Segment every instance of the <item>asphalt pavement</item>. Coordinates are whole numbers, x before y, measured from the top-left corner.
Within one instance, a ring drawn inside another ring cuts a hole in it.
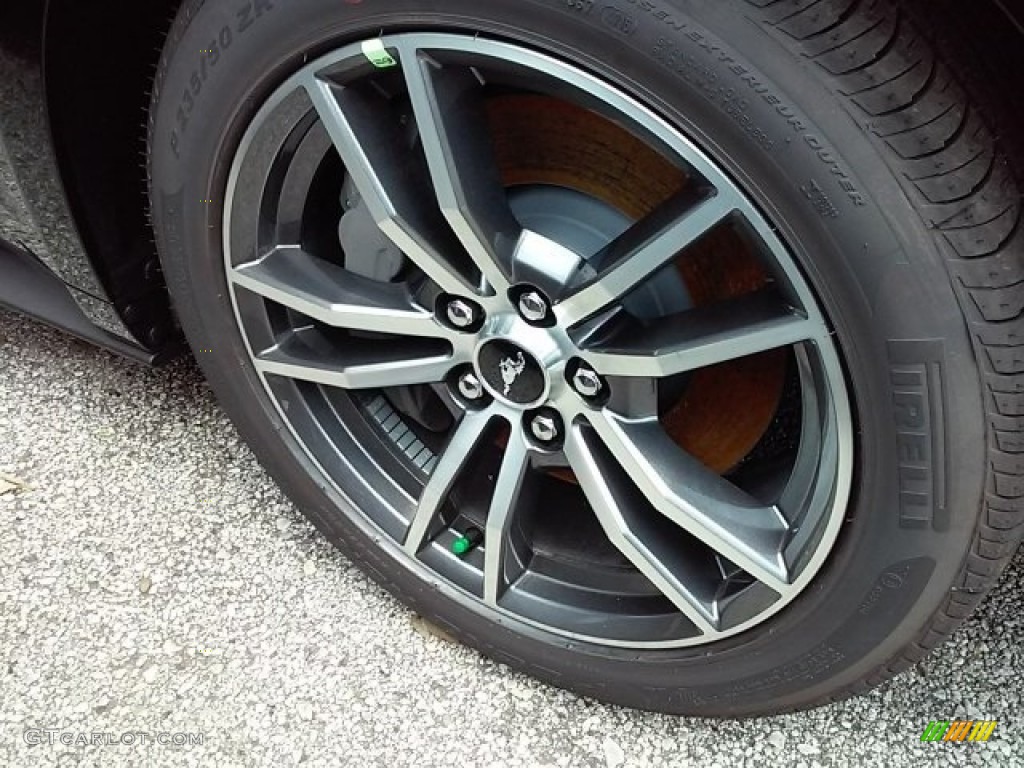
[[[324,542],[275,486],[240,440],[190,359],[156,371],[132,364],[26,320],[0,311],[0,766],[256,766],[567,766],[766,767],[1023,766],[1024,558],[1022,554],[977,615],[922,666],[864,696],[805,713],[747,721],[683,719],[624,710],[550,688],[437,636]],[[920,736],[929,721],[963,716],[1000,721],[987,744],[921,743]]]

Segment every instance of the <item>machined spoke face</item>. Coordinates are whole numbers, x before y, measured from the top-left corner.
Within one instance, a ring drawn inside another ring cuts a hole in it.
[[[737,207],[738,199],[729,192],[718,190],[709,191],[699,188],[695,191],[688,188],[667,201],[606,247],[605,251],[595,257],[598,267],[605,270],[599,277],[558,304],[555,311],[560,321],[567,326],[571,326],[597,313],[626,294],[674,259],[684,250],[727,218]]]
[[[714,590],[708,587],[711,581],[698,565],[681,552],[667,545],[664,539],[646,530],[642,521],[630,514],[630,506],[638,501],[631,497],[629,488],[609,477],[607,462],[602,463],[595,448],[593,437],[577,426],[573,429],[566,446],[566,452],[572,467],[603,529],[610,540],[694,625],[702,636],[718,632],[718,617],[714,599]]]
[[[442,212],[461,242],[491,286],[498,292],[507,291],[512,273],[512,258],[522,230],[511,210],[495,159],[482,107],[482,83],[468,67],[443,65],[411,46],[402,46],[401,59],[417,124],[424,147],[436,195]]]
[[[602,342],[601,347],[584,350],[581,356],[602,374],[609,376],[660,378],[684,373],[772,350],[814,340],[826,333],[822,324],[789,307],[773,292],[764,292],[699,308],[661,320],[653,327],[638,334],[633,328]]]
[[[414,558],[441,528],[441,512],[450,492],[461,474],[472,470],[466,465],[475,450],[487,434],[487,429],[495,415],[493,411],[468,411],[458,426],[431,474],[417,505],[413,519],[404,541],[405,551]]]
[[[510,534],[516,513],[533,500],[530,493],[533,489],[529,481],[529,453],[527,440],[521,425],[513,426],[494,487],[494,491],[488,513],[485,534],[484,600],[495,606],[512,581],[509,575],[512,549]]]
[[[387,107],[374,96],[352,87],[341,87],[310,73],[303,83],[361,197],[368,207],[378,228],[444,291],[454,294],[471,293],[475,290],[471,276],[464,274],[446,255],[460,251],[461,247],[434,201],[417,188],[410,176],[415,164],[411,146],[400,130],[399,122],[388,120]]]
[[[289,340],[257,355],[254,361],[257,369],[264,373],[312,383],[352,390],[360,390],[434,383],[442,381],[459,362],[458,358],[448,355],[433,355],[421,357],[402,356],[402,344],[395,342],[388,356],[364,352],[357,354],[339,353],[335,355],[321,353],[304,344]]]
[[[387,333],[418,337],[448,338],[452,332],[436,320],[434,313],[415,305],[405,285],[382,283],[365,278],[309,254],[296,247],[281,247],[257,261],[235,267],[230,276],[235,284],[332,327]]]
[[[836,339],[810,285],[760,205],[684,134],[634,98],[568,62],[484,35],[384,31],[300,66],[263,105],[241,142],[230,174],[224,221],[225,277],[250,360],[284,423],[315,465],[318,480],[352,503],[337,510],[413,573],[463,606],[515,629],[524,624],[566,639],[626,648],[674,648],[706,644],[760,625],[808,587],[829,554],[843,522],[852,475],[854,430]]]
[[[782,552],[789,530],[788,525],[776,507],[762,504],[679,449],[656,421],[627,422],[606,413],[591,416],[589,422],[608,450],[658,512],[763,583],[780,594],[788,589],[790,578]]]

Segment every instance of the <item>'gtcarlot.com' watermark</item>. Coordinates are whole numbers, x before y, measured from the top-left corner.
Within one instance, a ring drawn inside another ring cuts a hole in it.
[[[57,745],[81,747],[96,746],[150,746],[154,745],[174,747],[183,747],[202,746],[205,741],[205,733],[127,731],[119,733],[111,732],[85,732],[50,729],[35,728],[26,730],[23,735],[24,741],[29,745]]]

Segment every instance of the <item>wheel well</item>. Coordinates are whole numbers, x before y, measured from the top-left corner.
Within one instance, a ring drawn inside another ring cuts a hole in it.
[[[145,126],[151,84],[165,36],[181,0],[153,0],[135,3],[82,3],[78,0],[49,0],[44,37],[44,71],[52,136],[67,196],[76,224],[100,279],[129,329],[145,344],[156,350],[172,342],[178,334],[159,266],[149,224],[145,166]]]

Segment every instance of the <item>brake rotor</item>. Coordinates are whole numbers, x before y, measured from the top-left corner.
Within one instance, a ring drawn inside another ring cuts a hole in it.
[[[499,166],[505,186],[553,185],[589,195],[615,208],[634,221],[641,219],[689,183],[686,174],[629,131],[595,112],[552,97],[526,94],[499,95],[488,100],[487,113]],[[661,416],[664,427],[675,442],[716,472],[727,473],[755,447],[772,424],[784,392],[788,354],[781,349],[698,370],[692,376],[680,400]],[[695,306],[703,306],[755,292],[765,286],[770,278],[755,255],[734,229],[721,226],[688,249],[675,263]]]

